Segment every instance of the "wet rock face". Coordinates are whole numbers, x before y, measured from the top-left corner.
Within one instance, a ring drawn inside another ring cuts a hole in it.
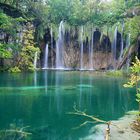
[[[112,45],[111,44],[110,38],[106,35],[103,34],[101,39],[101,33],[98,28],[93,33],[93,55],[91,59],[90,53],[91,41],[92,39],[88,37],[85,37],[84,41],[83,39],[83,66],[85,69],[89,69],[91,64],[90,62],[92,58],[93,64],[93,68],[98,70],[101,69],[108,69],[108,68],[113,66],[111,50]],[[64,53],[63,51],[64,56],[63,61],[64,59],[64,66],[68,68],[79,68],[80,66],[81,54],[80,56],[81,50],[81,44],[79,40],[78,29],[76,28],[71,29],[65,30],[64,43]],[[42,65],[44,63],[43,61],[44,57],[45,47],[48,42],[49,45],[49,50],[48,59],[49,67],[51,66],[55,67],[56,59],[56,45],[54,42],[53,45],[55,47],[51,48],[51,40],[50,29],[47,29],[45,34],[44,35],[44,39],[41,47],[42,49],[40,57]],[[117,58],[119,58],[121,47],[121,34],[119,33],[117,33],[117,46],[116,50],[117,54],[116,53]]]
[[[120,54],[121,48],[121,35],[118,31],[117,33],[117,37],[116,50],[116,58],[118,59]]]
[[[49,51],[48,58],[49,64],[47,65],[51,66],[50,62],[51,64],[52,62],[54,58],[54,51],[51,47],[51,35],[50,30],[48,27],[45,31],[45,33],[43,37],[43,39],[40,43],[40,52],[41,50],[40,57],[40,65],[42,68],[44,64],[45,52],[46,45],[47,43],[49,47]],[[55,42],[53,37],[53,43],[52,41],[53,45],[54,47]],[[53,59],[51,58],[52,56],[53,58]]]
[[[44,40],[45,44],[51,44],[51,38],[50,29],[48,28],[47,27],[46,32],[44,35]]]
[[[108,36],[104,35],[103,34],[101,41],[101,46],[100,44],[101,51],[106,52],[111,52],[111,42]]]
[[[140,59],[140,35],[138,38],[138,52],[137,50],[138,54],[138,58]]]
[[[98,28],[97,30],[96,28],[96,31],[94,31],[93,36],[93,40],[94,50],[98,51],[99,49],[100,51],[100,41],[101,33]]]

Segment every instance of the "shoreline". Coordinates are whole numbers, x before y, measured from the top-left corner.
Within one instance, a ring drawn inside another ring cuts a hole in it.
[[[131,124],[136,120],[136,115],[131,115],[133,114],[129,115],[128,114],[123,117],[117,120],[110,121],[112,122],[110,123],[114,124],[110,126],[110,140],[132,140],[130,139],[135,140],[140,140],[140,133],[139,133],[135,131],[131,128]],[[106,124],[99,124],[95,126],[90,129],[89,133],[90,134],[81,140],[105,140],[105,133],[107,126]]]

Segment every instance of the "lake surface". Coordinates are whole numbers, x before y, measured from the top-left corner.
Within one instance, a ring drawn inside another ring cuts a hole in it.
[[[28,131],[32,133],[31,140],[86,140],[86,138],[89,134],[91,129],[95,124],[89,124],[79,128],[80,129],[73,129],[81,124],[87,120],[86,118],[80,116],[72,115],[68,114],[68,112],[74,112],[74,105],[78,109],[82,111],[86,110],[86,113],[97,117],[104,120],[116,120],[125,115],[126,112],[132,110],[137,109],[137,104],[135,100],[135,94],[134,89],[127,89],[123,88],[123,85],[126,81],[126,79],[120,78],[112,78],[107,76],[97,75],[93,74],[93,72],[75,72],[65,71],[67,72],[59,71],[42,71],[42,72],[15,74],[0,73],[0,129],[8,129],[12,125],[16,125],[16,127],[20,127],[29,126]]]

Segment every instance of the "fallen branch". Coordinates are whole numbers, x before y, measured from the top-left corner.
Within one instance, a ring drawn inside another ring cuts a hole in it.
[[[76,129],[77,129],[87,124],[88,123],[97,123],[97,122],[106,124],[107,126],[105,136],[105,140],[110,140],[110,125],[112,125],[118,128],[118,129],[122,129],[120,127],[115,124],[114,124],[110,121],[105,121],[96,117],[95,117],[91,115],[89,115],[82,111],[79,111],[76,107],[75,105],[74,107],[74,111],[76,112],[69,112],[66,114],[78,115],[79,116],[83,116],[87,118],[91,119],[91,121],[85,121],[84,123],[80,124],[80,126],[73,128]]]

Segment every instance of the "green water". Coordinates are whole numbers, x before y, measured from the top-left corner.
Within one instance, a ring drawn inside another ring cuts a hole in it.
[[[109,78],[109,77],[100,75],[100,76],[95,75],[90,72],[75,72],[46,71],[42,72],[31,73],[17,74],[13,74],[1,73],[0,76],[0,129],[4,129],[8,128],[13,124],[19,127],[29,126],[28,131],[32,133],[31,139],[34,140],[84,140],[84,137],[88,136],[91,128],[93,127],[93,124],[86,125],[78,129],[71,129],[78,126],[84,122],[87,118],[66,114],[70,112],[74,111],[73,106],[76,105],[79,110],[86,110],[87,114],[91,114],[100,118],[104,120],[116,120],[121,117],[124,116],[125,112],[135,109],[137,109],[137,105],[135,101],[135,93],[133,89],[126,89],[121,86],[127,81],[122,78]]]

